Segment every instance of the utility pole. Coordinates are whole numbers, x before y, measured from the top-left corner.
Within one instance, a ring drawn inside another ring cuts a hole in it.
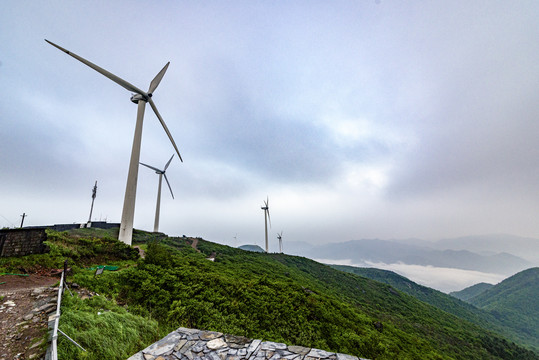
[[[88,221],[88,223],[91,223],[91,219],[92,215],[94,202],[96,197],[97,189],[97,179],[93,188],[92,195],[92,200],[90,213]]]
[[[20,228],[24,227],[23,226],[24,220],[27,215],[28,214],[23,213],[21,216],[22,218]]]

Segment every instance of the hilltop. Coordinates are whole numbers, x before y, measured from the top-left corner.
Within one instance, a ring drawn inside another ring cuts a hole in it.
[[[539,349],[539,267],[535,267],[518,273],[512,276],[469,299],[467,301],[477,307],[487,312],[498,319],[502,323],[520,329],[524,337],[535,339],[534,345]]]
[[[450,292],[449,294],[459,299],[464,301],[468,301],[478,295],[494,286],[494,285],[482,282],[471,286],[459,291]]]
[[[10,265],[30,272],[36,265],[56,267],[67,257],[74,272],[67,281],[75,282],[87,291],[86,299],[64,295],[61,328],[84,347],[93,350],[92,354],[82,354],[63,338],[60,342],[60,351],[65,359],[124,359],[180,326],[202,329],[316,348],[375,359],[539,359],[538,355],[505,339],[500,335],[448,313],[383,283],[341,271],[302,257],[244,251],[200,239],[135,232],[134,241],[146,251],[145,259],[139,259],[134,249],[115,240],[110,230],[82,229],[63,233],[49,231],[50,254],[36,255],[0,263],[7,270]],[[107,271],[96,277],[91,265],[118,265],[118,271]],[[213,253],[216,261],[206,260]]]

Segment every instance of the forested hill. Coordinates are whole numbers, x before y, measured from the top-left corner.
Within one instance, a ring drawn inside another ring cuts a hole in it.
[[[526,351],[494,334],[382,283],[336,270],[330,267],[305,258],[280,254],[252,253],[198,239],[199,254],[185,251],[189,239],[167,238],[159,244],[149,245],[145,263],[127,273],[122,286],[122,293],[127,301],[139,304],[162,303],[160,317],[179,325],[204,329],[210,329],[258,338],[325,349],[373,359],[397,359],[402,358],[441,359],[537,358],[536,354]],[[154,281],[154,277],[168,279],[155,281],[152,290],[140,291],[143,285]],[[174,254],[165,249],[167,245],[181,249]],[[204,258],[216,252],[215,262],[209,262]]]
[[[539,338],[536,334],[537,330],[537,323],[533,321],[539,310],[538,306],[527,307],[527,311],[523,309],[524,305],[511,304],[510,308],[517,308],[521,313],[526,314],[527,321],[509,316],[501,317],[499,313],[507,310],[507,308],[495,310],[476,306],[460,300],[455,297],[418,284],[394,272],[386,270],[339,265],[332,265],[334,268],[388,284],[397,289],[447,312],[486,328],[494,330],[518,343],[535,350],[539,349]],[[528,294],[539,285],[538,281],[534,282],[531,276],[519,276],[520,281],[510,281],[513,277],[505,281],[514,286],[506,286],[503,294],[514,293],[508,298],[521,299],[516,289],[520,289]],[[486,283],[484,291],[495,286]],[[522,274],[531,274],[535,272],[526,271]],[[532,302],[536,301],[537,297],[532,297]]]
[[[464,301],[467,301],[487,290],[494,286],[494,285],[482,282],[471,286],[459,291],[455,291],[450,293],[450,295]]]
[[[467,301],[479,308],[488,312],[505,324],[510,324],[519,328],[531,338],[535,340],[535,346],[539,349],[539,268],[535,267],[518,273],[506,279],[498,284],[470,299]]]
[[[65,296],[61,322],[62,329],[84,347],[92,349],[97,355],[84,354],[65,340],[60,342],[63,359],[126,359],[125,352],[135,353],[170,331],[183,326],[320,349],[375,359],[539,359],[538,355],[517,345],[490,331],[448,313],[380,282],[337,270],[306,258],[277,254],[254,253],[188,237],[175,238],[136,231],[134,240],[146,253],[145,259],[133,259],[131,248],[113,239],[115,234],[93,230],[83,229],[69,233],[49,232],[50,254],[30,257],[0,264],[7,270],[12,266],[30,271],[32,266],[59,266],[68,257],[74,274],[67,279],[99,295],[85,300]],[[118,271],[106,271],[97,277],[89,266],[98,264],[118,265]],[[206,259],[213,254],[215,261]]]

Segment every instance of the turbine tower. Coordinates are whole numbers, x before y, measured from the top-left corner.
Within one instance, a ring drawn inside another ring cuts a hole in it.
[[[173,199],[174,199],[173,193],[169,182],[167,177],[165,173],[173,158],[174,154],[172,156],[166,164],[163,170],[148,165],[141,162],[140,164],[149,168],[155,171],[159,176],[158,190],[156,208],[155,218],[154,225],[154,232],[158,232],[159,225],[160,207],[161,192],[162,180],[163,176],[165,178]]]
[[[260,208],[263,210],[264,210],[265,218],[265,250],[267,254],[269,252],[268,247],[268,219],[271,228],[271,221],[269,211],[269,196],[265,202],[264,200],[264,206]]]
[[[282,248],[282,235],[283,231],[282,230],[280,234],[277,234],[277,237],[279,241],[279,252],[282,253],[283,253]]]
[[[148,92],[143,91],[126,81],[83,58],[45,39],[46,42],[78,60],[133,93],[131,97],[131,101],[138,104],[137,117],[129,167],[120,228],[119,235],[119,240],[131,246],[132,238],[134,213],[139,163],[143,121],[146,103],[148,102],[162,125],[181,161],[183,161],[176,145],[164,121],[158,111],[152,99],[152,95],[158,86],[164,75],[169,65],[169,61],[164,67],[155,77],[150,84]]]

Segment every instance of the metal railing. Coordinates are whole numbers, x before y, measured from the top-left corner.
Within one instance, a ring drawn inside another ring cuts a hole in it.
[[[52,334],[49,360],[58,360],[58,349],[57,345],[58,341],[58,333],[59,333],[66,337],[70,341],[84,351],[87,351],[72,339],[69,336],[59,329],[59,322],[61,311],[61,303],[62,297],[64,290],[64,286],[69,290],[72,296],[73,295],[67,286],[65,281],[65,277],[67,272],[67,259],[64,265],[64,270],[62,271],[60,283],[58,290],[58,296],[56,309],[56,313],[53,315],[54,319],[54,324]]]
[[[57,302],[56,313],[52,316],[54,316],[54,323],[52,335],[51,346],[51,360],[58,360],[57,349],[58,329],[60,314],[61,301],[64,288],[64,284],[65,268],[63,272],[62,272],[60,284],[58,290],[58,298]]]

